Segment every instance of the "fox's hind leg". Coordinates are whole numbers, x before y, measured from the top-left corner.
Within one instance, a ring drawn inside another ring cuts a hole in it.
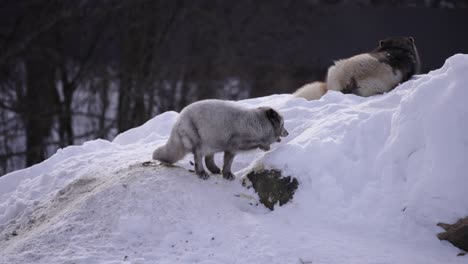
[[[208,179],[209,177],[209,176],[204,169],[203,164],[203,157],[201,153],[200,149],[196,148],[193,150],[195,166],[195,173],[202,179]]]
[[[210,154],[212,155],[206,155],[205,158],[205,164],[207,168],[211,173],[215,174],[219,174],[221,171],[217,166],[214,161],[214,154]]]

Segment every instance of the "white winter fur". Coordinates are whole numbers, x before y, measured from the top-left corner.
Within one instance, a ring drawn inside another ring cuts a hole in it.
[[[247,150],[259,147],[264,150],[268,150],[270,144],[279,140],[279,136],[286,136],[287,132],[283,126],[283,121],[281,117],[278,126],[281,130],[279,135],[266,115],[266,111],[269,110],[275,111],[270,108],[263,108],[249,109],[241,107],[232,102],[217,100],[205,100],[191,104],[182,110],[172,130],[168,141],[165,145],[158,148],[153,152],[153,159],[171,164],[183,158],[186,154],[190,152],[194,153],[195,163],[195,169],[198,175],[204,178],[208,177],[203,170],[202,158],[207,156],[205,161],[210,171],[220,171],[214,163],[212,155],[218,152],[225,152],[225,159],[224,163],[223,174],[230,174],[230,170],[231,164],[236,152],[240,150]]]
[[[331,66],[328,70],[326,83],[320,82],[315,82],[307,84],[297,90],[294,95],[298,97],[302,97],[308,100],[314,100],[319,99],[329,90],[341,91],[351,83],[353,77],[359,88],[353,92],[363,97],[367,97],[379,93],[383,93],[388,92],[389,88],[393,88],[401,81],[402,77],[401,71],[392,69],[388,64],[382,63],[367,53],[363,53],[346,59],[335,61],[335,65]]]
[[[242,108],[232,102],[217,100],[206,100],[191,104],[182,111],[171,132],[168,144],[183,148],[186,153],[190,152],[198,145],[202,155],[207,155],[226,150],[231,148],[236,148],[234,143],[232,137],[236,135],[241,135],[246,139],[255,140],[259,142],[271,135],[270,144],[276,140],[274,133],[269,120],[265,117],[263,112],[253,109]],[[175,159],[181,159],[181,154],[173,155]],[[158,150],[153,153],[157,156]],[[234,146],[227,146],[230,144]]]
[[[359,88],[355,93],[361,96],[366,97],[376,94],[376,92],[381,93],[387,92],[389,88],[395,87],[402,79],[402,75],[401,71],[392,69],[392,67],[387,64],[379,62],[377,59],[366,53],[354,56],[350,58],[336,61],[334,66],[329,68],[327,76],[327,89],[330,90],[342,91],[345,87],[351,83],[353,77]]]
[[[322,82],[314,82],[306,84],[297,90],[293,95],[297,97],[301,97],[306,99],[307,100],[316,100],[321,98],[327,91],[326,83]]]

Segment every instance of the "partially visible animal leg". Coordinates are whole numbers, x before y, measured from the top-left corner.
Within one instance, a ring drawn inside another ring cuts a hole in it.
[[[222,173],[224,178],[229,180],[233,180],[234,178],[234,176],[232,172],[231,171],[232,162],[233,162],[235,155],[235,153],[229,151],[225,151],[224,154],[224,158],[223,171]]]
[[[193,152],[194,156],[195,166],[195,173],[202,179],[208,179],[209,177],[209,176],[206,172],[203,167],[203,162],[202,164],[203,157],[199,149],[195,148]]]
[[[211,173],[215,174],[219,174],[221,172],[220,168],[218,168],[214,161],[214,154],[209,155],[205,156],[205,164],[207,168]]]
[[[260,143],[259,148],[264,151],[269,151],[270,149],[270,145],[262,144],[261,145]]]

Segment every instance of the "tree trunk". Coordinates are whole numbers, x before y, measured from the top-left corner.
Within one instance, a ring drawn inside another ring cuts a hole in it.
[[[48,62],[45,55],[30,54],[26,59],[27,80],[25,97],[22,101],[21,114],[25,127],[26,141],[26,165],[30,166],[42,161],[46,158],[46,141],[50,134],[53,123],[54,116],[57,112],[57,95],[55,87],[55,68],[52,63]],[[16,88],[21,90],[21,87]]]

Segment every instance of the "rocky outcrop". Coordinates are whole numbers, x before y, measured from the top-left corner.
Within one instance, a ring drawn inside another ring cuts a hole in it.
[[[453,224],[440,223],[436,224],[441,227],[447,231],[437,234],[437,237],[441,240],[446,240],[450,242],[457,247],[463,250],[468,251],[468,217],[459,220]]]
[[[290,176],[284,177],[280,170],[262,170],[260,171],[253,171],[248,174],[247,177],[250,181],[254,190],[258,193],[261,203],[271,210],[273,210],[275,205],[278,204],[281,206],[285,204],[291,200],[295,192],[298,187],[298,180]]]

